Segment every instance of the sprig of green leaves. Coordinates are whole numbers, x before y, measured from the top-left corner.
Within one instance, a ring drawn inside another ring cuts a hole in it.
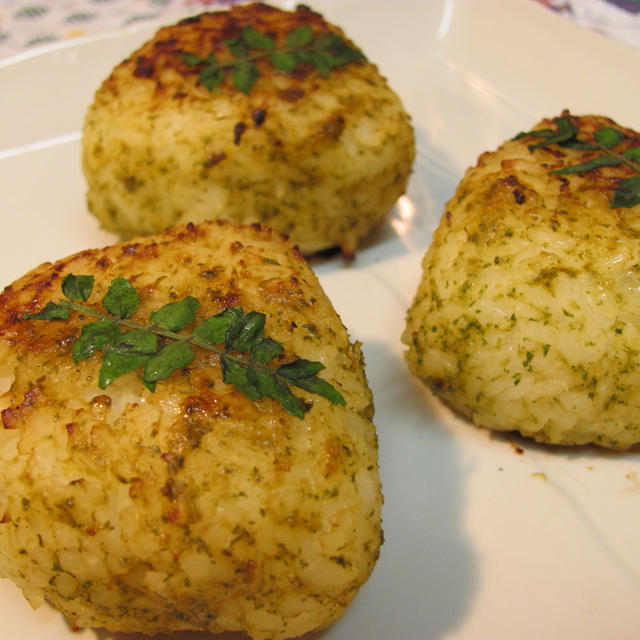
[[[139,294],[127,279],[121,277],[113,279],[102,301],[104,312],[84,304],[93,292],[94,276],[68,274],[62,282],[62,291],[66,299],[47,303],[38,313],[24,314],[23,319],[65,321],[73,310],[97,319],[84,325],[72,348],[72,357],[75,364],[102,351],[98,383],[103,390],[117,378],[142,368],[142,381],[149,390],[154,391],[157,382],[168,378],[173,372],[189,365],[194,360],[196,347],[216,354],[220,362],[224,382],[233,385],[249,399],[255,401],[268,397],[277,400],[290,415],[301,418],[311,406],[291,391],[292,386],[323,397],[334,404],[345,405],[344,397],[329,383],[316,375],[325,367],[321,363],[298,358],[277,366],[273,360],[284,353],[283,345],[264,334],[265,315],[255,311],[244,312],[241,307],[231,307],[204,319],[187,333],[179,333],[195,323],[200,301],[191,296],[166,304],[150,314],[148,325],[129,320],[140,304]]]
[[[626,139],[625,132],[613,127],[602,127],[594,132],[592,141],[579,138],[580,130],[573,122],[568,114],[553,119],[556,129],[546,129],[534,130],[518,134],[515,139],[528,135],[541,139],[540,142],[529,145],[529,149],[533,150],[555,144],[567,148],[578,150],[591,150],[601,152],[587,161],[567,166],[552,172],[557,175],[567,175],[581,173],[603,167],[612,167],[625,164],[635,171],[637,175],[620,179],[610,203],[611,208],[623,207],[628,208],[640,204],[640,146],[631,147],[619,152],[614,149]]]
[[[326,76],[335,68],[354,62],[364,60],[365,56],[358,50],[348,45],[340,35],[333,33],[328,33],[316,36],[311,28],[307,25],[293,28],[286,36],[286,47],[276,50],[276,43],[272,38],[259,32],[251,26],[245,26],[240,36],[224,41],[234,60],[220,62],[214,52],[203,58],[192,53],[182,51],[182,59],[190,67],[199,67],[199,82],[210,91],[221,84],[228,70],[235,87],[245,94],[249,93],[260,75],[259,67],[254,63],[260,59],[267,59],[275,69],[285,72],[295,71],[302,63],[307,63],[317,70],[321,75]]]

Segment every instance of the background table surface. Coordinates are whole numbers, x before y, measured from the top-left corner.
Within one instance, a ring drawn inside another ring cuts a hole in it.
[[[164,20],[169,24],[184,16],[208,10],[215,10],[233,4],[234,0],[0,0],[0,59],[9,57],[45,44],[122,28],[137,22]],[[531,0],[540,2],[567,19],[573,20],[586,28],[596,29],[608,36],[640,49],[640,0]],[[401,0],[407,3],[424,0]],[[505,0],[505,11],[509,1]]]

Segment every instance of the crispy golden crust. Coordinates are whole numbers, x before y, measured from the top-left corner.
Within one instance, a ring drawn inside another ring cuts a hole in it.
[[[283,11],[265,4],[257,3],[232,7],[227,11],[209,12],[185,19],[174,25],[165,27],[120,65],[122,71],[156,83],[154,96],[157,105],[168,100],[211,100],[210,92],[198,82],[198,69],[187,65],[182,58],[183,51],[205,58],[213,53],[222,65],[234,59],[226,42],[240,37],[244,28],[248,26],[274,39],[276,50],[286,48],[286,36],[293,29],[303,26],[311,27],[316,35],[335,33],[345,37],[341,29],[328,23],[321,15],[301,5],[294,12]],[[257,99],[289,103],[298,101],[308,92],[313,90],[318,78],[309,64],[301,67],[295,73],[287,74],[284,85],[273,84],[282,78],[283,74],[272,66],[266,58],[259,58],[255,60],[260,72],[260,78],[254,89]],[[218,89],[235,96],[238,92],[228,75]],[[105,87],[115,93],[119,91],[117,76],[112,76],[105,81]],[[344,68],[336,72],[344,74]]]
[[[334,32],[354,47],[339,28],[326,22],[319,14],[301,7],[291,13],[261,4],[232,7],[228,12],[206,13],[165,28],[115,69],[97,92],[86,118],[83,140],[83,165],[88,184],[88,205],[106,229],[128,236],[156,232],[174,224],[224,217],[240,224],[260,222],[290,236],[306,255],[336,245],[348,253],[354,250],[359,239],[382,219],[406,186],[414,156],[413,130],[399,100],[373,65],[365,60],[334,69],[325,77],[307,63],[288,73],[276,70],[265,58],[256,60],[260,76],[248,95],[236,89],[228,73],[220,86],[210,92],[199,80],[200,67],[185,64],[183,52],[204,58],[214,53],[221,64],[233,59],[226,42],[250,26],[273,39],[277,50],[285,48],[287,35],[294,27],[309,26],[317,37]]]
[[[218,222],[173,229],[162,234],[80,253],[53,264],[41,265],[0,294],[0,516],[0,573],[18,583],[34,606],[48,599],[77,627],[103,626],[113,631],[241,630],[256,638],[287,638],[326,626],[339,617],[375,565],[381,538],[376,436],[371,420],[373,408],[358,345],[351,344],[345,329],[301,255],[267,230]],[[222,381],[218,357],[200,350],[192,364],[158,383],[154,394],[145,388],[135,372],[122,376],[104,390],[98,387],[99,354],[74,364],[69,351],[85,320],[74,312],[67,322],[25,320],[22,316],[60,298],[60,282],[67,273],[95,275],[95,287],[88,303],[97,307],[113,277],[128,277],[142,298],[133,320],[142,321],[165,303],[191,295],[200,300],[199,320],[234,305],[266,314],[265,334],[284,344],[285,358],[296,356],[322,362],[327,367],[320,373],[346,397],[346,407],[334,405],[320,396],[299,392],[313,406],[302,420],[292,417],[270,398],[254,402]]]
[[[480,425],[501,430],[517,430],[542,442],[565,444],[595,443],[624,450],[640,440],[640,371],[638,319],[640,207],[611,208],[611,200],[620,180],[637,174],[630,166],[601,167],[575,174],[559,175],[553,171],[588,161],[603,152],[597,149],[573,149],[556,145],[530,149],[542,139],[529,135],[505,142],[498,150],[481,154],[476,166],[468,170],[448,204],[423,263],[423,278],[407,318],[403,340],[409,347],[407,358],[410,369],[439,396]],[[570,116],[582,139],[594,142],[594,131],[611,126],[624,133],[624,140],[615,148],[618,153],[640,145],[640,134],[601,116]],[[554,120],[545,118],[534,129],[555,129]]]

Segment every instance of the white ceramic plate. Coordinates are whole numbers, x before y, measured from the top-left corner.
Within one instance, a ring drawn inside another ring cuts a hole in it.
[[[312,4],[345,29],[379,65],[413,116],[419,151],[408,194],[391,213],[388,224],[368,242],[350,267],[337,258],[313,265],[353,337],[364,342],[368,374],[376,400],[382,478],[386,500],[384,511],[385,545],[374,573],[342,620],[315,638],[385,640],[480,639],[637,639],[637,609],[640,596],[640,459],[637,453],[614,454],[594,449],[550,449],[512,437],[497,437],[451,415],[404,368],[400,339],[405,314],[420,276],[420,260],[443,208],[464,170],[480,152],[566,107],[577,113],[602,113],[640,130],[640,54],[581,28],[528,0],[430,0],[426,1],[318,0]],[[1,285],[7,284],[38,263],[116,240],[99,229],[86,211],[79,161],[79,130],[94,90],[111,68],[153,32],[148,28],[81,41],[0,63],[0,214],[2,218]],[[58,614],[46,605],[33,613],[12,584],[0,580],[1,636],[8,639],[141,640],[142,636],[112,635],[87,629],[73,634]],[[180,640],[202,640],[207,634],[182,634]]]

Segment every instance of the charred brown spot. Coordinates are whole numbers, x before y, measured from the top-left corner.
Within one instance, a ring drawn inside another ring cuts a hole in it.
[[[188,234],[189,235],[193,237],[196,237],[200,235],[203,235],[204,232],[197,227],[194,223],[190,222],[185,227]],[[180,233],[178,237],[183,237],[184,234]]]
[[[155,68],[152,60],[144,56],[139,56],[136,61],[136,66],[133,75],[138,78],[150,78],[154,76]]]
[[[233,39],[238,37],[241,35],[242,29],[240,25],[234,20],[230,19],[221,25],[220,30],[221,37],[217,40],[223,42],[227,40]]]
[[[207,158],[203,164],[203,167],[206,169],[210,168],[218,164],[222,161],[226,159],[226,154],[223,152],[216,154],[212,154]]]
[[[140,243],[136,245],[137,249],[134,255],[145,258],[153,258],[158,257],[159,253],[158,254],[159,249],[158,244],[153,242],[146,244]]]
[[[244,122],[238,122],[234,127],[234,144],[238,146],[246,129],[246,126]]]
[[[183,436],[190,447],[194,449],[199,446],[203,436],[211,430],[211,426],[212,418],[221,415],[218,398],[212,394],[205,396],[189,396],[183,403],[183,412],[182,416],[183,420],[184,430]]]
[[[291,252],[294,258],[298,259],[296,260],[304,261],[305,259],[303,255],[300,251],[298,246],[296,245],[292,248]]]
[[[174,484],[171,478],[169,478],[161,489],[161,493],[166,497],[172,500],[177,497],[177,492]]]
[[[198,275],[203,278],[208,279],[214,279],[225,270],[221,267],[214,267],[200,272]]]
[[[181,511],[180,506],[176,504],[171,507],[167,513],[166,516],[167,521],[173,523],[177,522],[181,517]]]
[[[136,176],[126,176],[122,178],[123,184],[129,193],[135,193],[141,185],[142,187],[143,181],[139,180]]]
[[[28,415],[29,411],[35,404],[41,396],[41,387],[33,385],[26,392],[21,403],[14,407],[10,407],[3,410],[0,414],[1,419],[5,429],[13,429],[18,428],[19,424]]]
[[[76,423],[72,422],[66,424],[66,430],[69,436],[72,436],[74,433],[75,427],[77,426]]]
[[[178,40],[175,38],[168,38],[170,39],[158,40],[153,43],[154,48],[173,48],[177,44]]]
[[[304,97],[305,93],[301,88],[297,87],[290,87],[286,89],[279,92],[280,98],[285,101],[290,103],[294,103],[298,101]]]
[[[178,26],[182,26],[186,25],[199,23],[201,19],[201,15],[197,15],[189,17],[183,19],[178,22]]]
[[[335,139],[339,138],[342,133],[344,129],[345,123],[344,117],[340,115],[336,115],[327,121],[322,125],[323,133],[327,136]]]
[[[95,263],[95,267],[103,269],[106,268],[110,266],[111,266],[111,260],[105,256],[101,256]]]
[[[74,330],[72,330],[62,334],[56,341],[57,346],[61,348],[61,349],[65,349],[69,347],[76,341],[77,337],[77,332]]]
[[[266,110],[263,108],[257,108],[253,110],[251,116],[254,123],[257,127],[261,126],[264,122],[266,118]]]
[[[162,453],[161,458],[167,463],[169,472],[174,473],[180,469],[181,469],[184,463],[184,457],[180,455],[173,453],[167,453]]]
[[[21,322],[21,314],[15,310],[10,310],[5,317],[5,321],[4,325],[7,327],[15,324]]]
[[[526,197],[525,194],[519,189],[517,188],[512,191],[515,200],[517,204],[521,205],[522,204],[526,201]]]
[[[219,295],[217,294],[213,296],[213,300],[221,304],[225,309],[231,307],[238,306],[240,299],[239,293],[230,292],[225,294]]]

